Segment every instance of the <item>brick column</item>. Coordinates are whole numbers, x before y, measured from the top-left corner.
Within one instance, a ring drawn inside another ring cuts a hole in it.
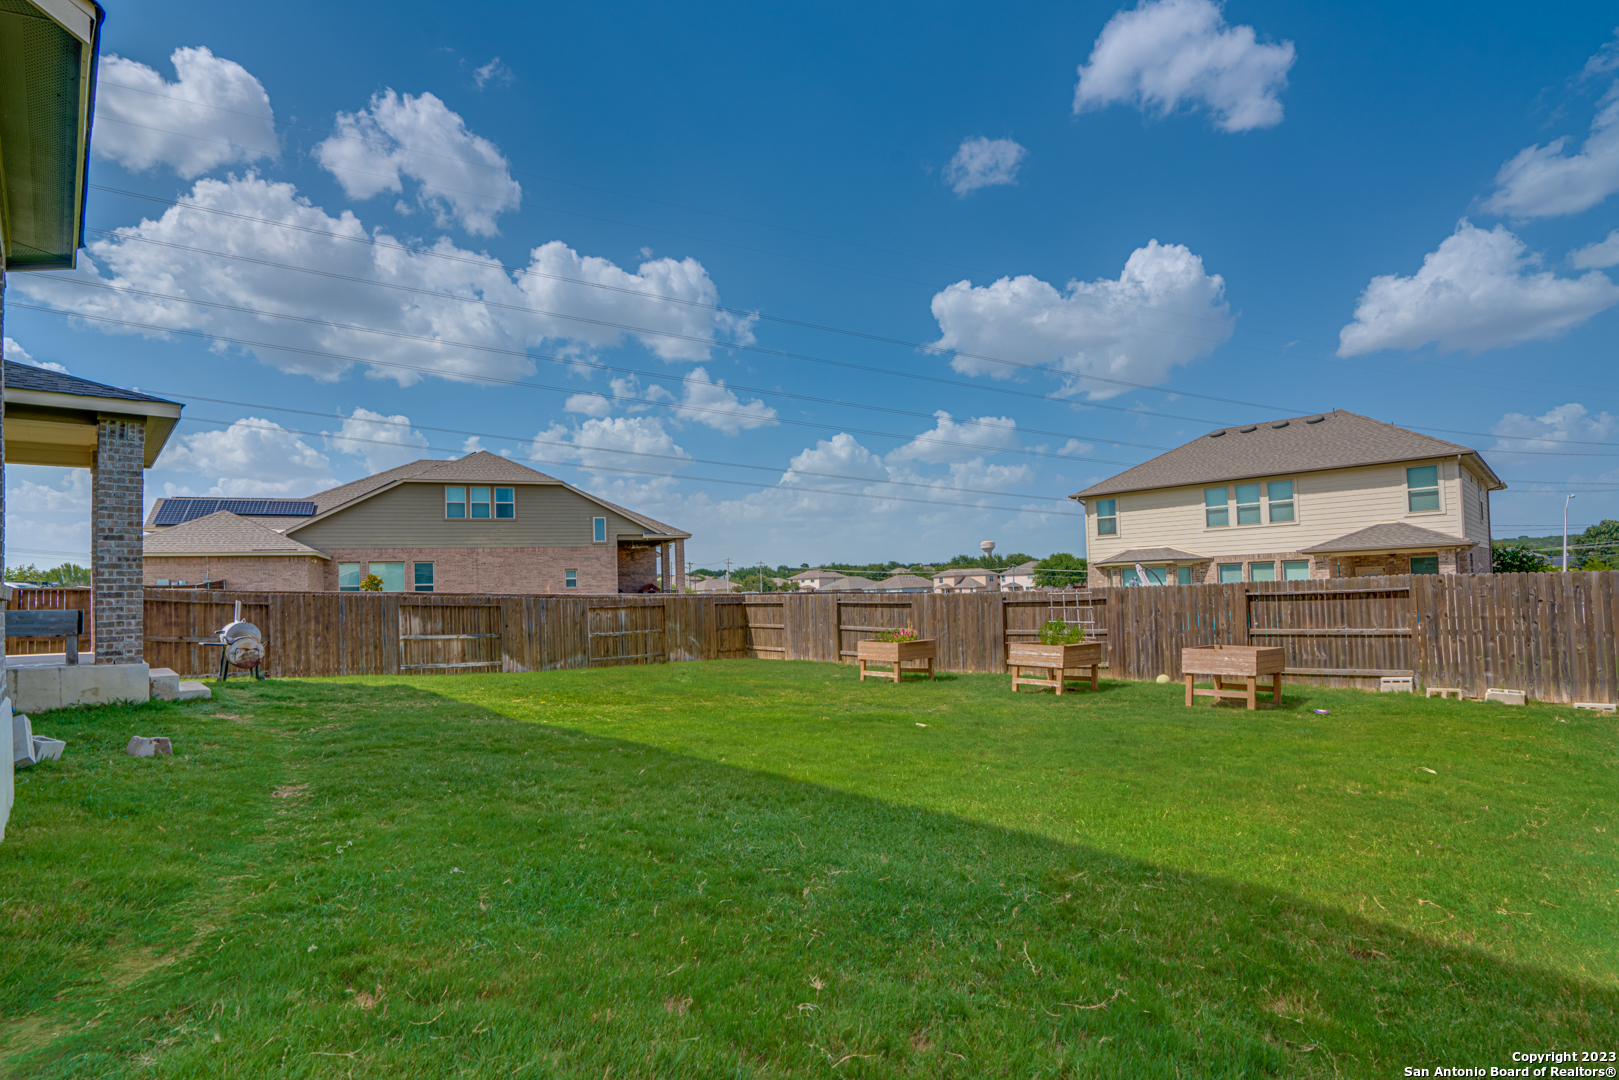
[[[103,417],[98,420],[95,462],[92,473],[91,563],[93,596],[94,644],[97,663],[134,663],[143,660],[143,547],[142,514],[145,428],[142,421]]]
[[[675,574],[675,582],[674,591],[678,593],[684,593],[687,586],[686,566],[684,552],[683,540],[678,540],[674,542]]]
[[[661,577],[659,585],[660,591],[665,592],[671,591],[670,554],[670,545],[666,542],[659,546],[659,556],[661,567]]]

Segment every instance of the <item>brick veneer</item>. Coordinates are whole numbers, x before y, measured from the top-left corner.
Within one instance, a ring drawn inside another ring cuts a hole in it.
[[[98,663],[136,663],[143,659],[143,550],[142,511],[145,423],[125,419],[101,418],[97,426],[97,445],[92,475],[91,540],[92,601],[95,630],[94,647]]]
[[[405,562],[405,590],[413,590],[413,562],[432,562],[435,567],[435,591],[463,593],[618,593],[620,585],[618,566],[612,544],[571,547],[469,548],[331,549],[321,589],[337,591],[339,562]],[[564,587],[566,569],[577,570],[577,587],[571,590]]]
[[[660,562],[657,548],[650,546],[627,546],[619,549],[617,571],[618,585],[615,591],[638,592],[649,584],[656,585],[660,574]]]
[[[144,584],[153,585],[159,580],[197,582],[223,579],[225,589],[247,591],[321,591],[325,589],[327,561],[315,556],[258,556],[180,557],[152,556],[145,560]]]

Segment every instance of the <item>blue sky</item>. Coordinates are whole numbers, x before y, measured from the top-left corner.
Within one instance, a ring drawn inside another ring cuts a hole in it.
[[[829,5],[795,11],[739,5],[531,5],[467,20],[439,6],[281,6],[274,21],[216,4],[112,3],[105,30],[86,251],[75,273],[12,276],[6,315],[7,355],[185,399],[187,418],[148,479],[148,494],[301,495],[422,456],[498,451],[693,532],[687,559],[696,564],[943,558],[994,538],[1002,551],[1082,550],[1075,490],[1218,426],[1343,407],[1478,447],[1511,486],[1494,498],[1496,535],[1555,532],[1569,490],[1577,526],[1619,515],[1619,231],[1619,44],[1611,5],[1373,7],[1160,0],[1135,6]],[[62,470],[8,468],[8,562],[53,563],[87,551],[86,476]]]

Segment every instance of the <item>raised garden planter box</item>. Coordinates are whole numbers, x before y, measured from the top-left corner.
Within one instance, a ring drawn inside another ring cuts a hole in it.
[[[1257,691],[1269,692],[1273,706],[1279,703],[1283,671],[1286,665],[1285,650],[1280,647],[1215,645],[1183,649],[1181,668],[1184,676],[1187,707],[1193,706],[1195,695],[1245,700],[1248,711],[1257,709]],[[1215,684],[1215,689],[1193,689],[1194,676],[1211,677]],[[1257,676],[1268,675],[1272,678],[1269,688],[1256,685]]]
[[[860,640],[857,645],[857,655],[860,671],[860,680],[864,681],[869,673],[872,677],[889,678],[898,683],[901,677],[902,665],[907,662],[925,661],[926,666],[922,669],[915,668],[909,669],[912,673],[920,674],[925,670],[929,679],[934,679],[934,662],[936,655],[936,639],[919,639],[906,642],[883,642],[872,640]],[[868,663],[892,664],[892,671],[874,670],[868,672]]]
[[[1009,645],[1007,662],[1013,676],[1012,685],[1014,694],[1021,685],[1053,688],[1060,696],[1065,690],[1065,671],[1089,667],[1090,690],[1098,689],[1098,668],[1104,657],[1104,645],[1100,641],[1057,645],[1018,643]],[[1046,678],[1027,677],[1023,673],[1023,669],[1042,669],[1048,674]]]

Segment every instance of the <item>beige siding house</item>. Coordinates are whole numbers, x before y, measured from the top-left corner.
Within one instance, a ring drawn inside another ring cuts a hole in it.
[[[221,580],[228,589],[355,591],[368,574],[381,578],[385,591],[506,593],[679,591],[683,584],[685,532],[600,499],[552,477],[494,454],[479,452],[454,461],[422,460],[298,500],[158,499],[147,521],[145,573],[148,586]]]
[[[1506,487],[1475,450],[1341,410],[1328,413],[1218,430],[1073,495],[1085,506],[1086,542],[1093,584],[1140,584],[1141,572],[1160,584],[1277,580],[1413,573],[1489,573],[1491,569],[1489,493]]]

